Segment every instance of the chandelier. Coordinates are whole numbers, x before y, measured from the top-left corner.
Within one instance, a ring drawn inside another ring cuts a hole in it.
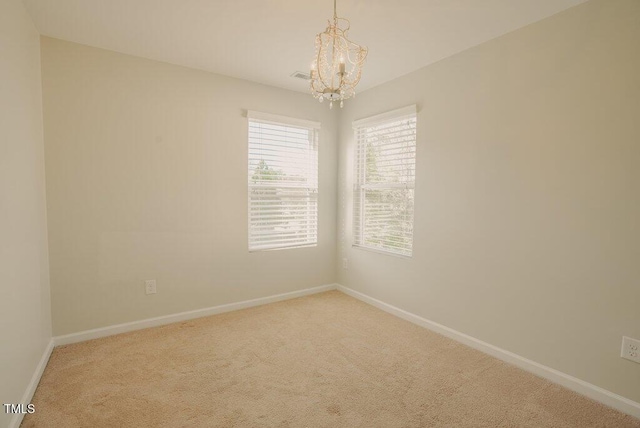
[[[317,35],[315,41],[315,56],[312,62],[310,75],[311,79],[310,86],[313,96],[321,102],[326,98],[330,103],[331,109],[334,101],[340,101],[340,107],[343,107],[345,99],[355,96],[355,88],[360,80],[362,68],[367,55],[368,49],[353,42],[348,39],[347,33],[350,28],[349,20],[337,17],[336,6],[336,0],[334,0],[334,10],[333,21],[328,20],[328,26],[325,31]]]

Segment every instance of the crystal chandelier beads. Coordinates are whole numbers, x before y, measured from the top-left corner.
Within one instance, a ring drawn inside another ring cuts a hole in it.
[[[326,98],[330,103],[331,109],[334,101],[340,101],[340,107],[343,107],[344,100],[355,96],[355,88],[361,77],[362,68],[367,55],[368,49],[353,42],[348,39],[347,33],[350,28],[349,20],[337,17],[336,6],[336,0],[334,0],[334,12],[333,21],[328,21],[328,26],[325,31],[317,35],[315,41],[315,56],[312,62],[310,75],[311,79],[310,86],[313,96],[321,102]]]

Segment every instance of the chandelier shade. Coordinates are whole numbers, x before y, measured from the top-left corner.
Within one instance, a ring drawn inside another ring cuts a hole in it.
[[[361,79],[362,68],[367,56],[368,49],[353,42],[349,39],[347,34],[350,28],[349,20],[337,17],[336,6],[336,0],[334,0],[334,12],[333,21],[329,20],[327,28],[316,36],[315,43],[315,55],[312,61],[310,76],[310,88],[313,96],[321,102],[326,98],[330,103],[331,109],[334,101],[339,101],[342,108],[344,100],[355,96],[355,88]]]

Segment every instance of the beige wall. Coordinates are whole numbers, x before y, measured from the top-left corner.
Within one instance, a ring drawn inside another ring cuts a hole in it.
[[[53,322],[55,336],[94,328],[266,296],[335,282],[337,158],[335,113],[313,100],[310,96],[235,79],[48,38],[42,38],[42,61]],[[318,247],[249,253],[247,239],[247,109],[322,122],[319,151],[319,242]],[[144,279],[157,279],[158,294],[146,296],[144,292]]]
[[[0,403],[19,403],[51,338],[51,327],[45,190],[44,153],[43,143],[39,35],[19,0],[0,1],[0,325],[2,329],[0,341]],[[2,407],[0,411],[0,426],[8,426],[10,419]]]
[[[640,402],[640,365],[620,358],[621,336],[640,337],[640,0],[594,0],[449,58],[362,94],[348,102],[340,119],[339,218],[339,258],[348,257],[350,268],[337,270],[340,283],[378,299]],[[350,247],[353,149],[351,121],[415,103],[419,106],[414,256],[410,259],[391,257]]]

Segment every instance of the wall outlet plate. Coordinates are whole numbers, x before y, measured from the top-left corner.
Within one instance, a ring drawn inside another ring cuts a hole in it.
[[[343,268],[344,269],[348,269],[348,260],[347,258],[343,258],[342,262]]]
[[[145,283],[145,291],[147,295],[150,294],[154,294],[157,292],[156,285],[156,280],[146,280]]]
[[[621,357],[635,362],[640,364],[640,340],[633,339],[625,336],[623,336],[622,344]]]

